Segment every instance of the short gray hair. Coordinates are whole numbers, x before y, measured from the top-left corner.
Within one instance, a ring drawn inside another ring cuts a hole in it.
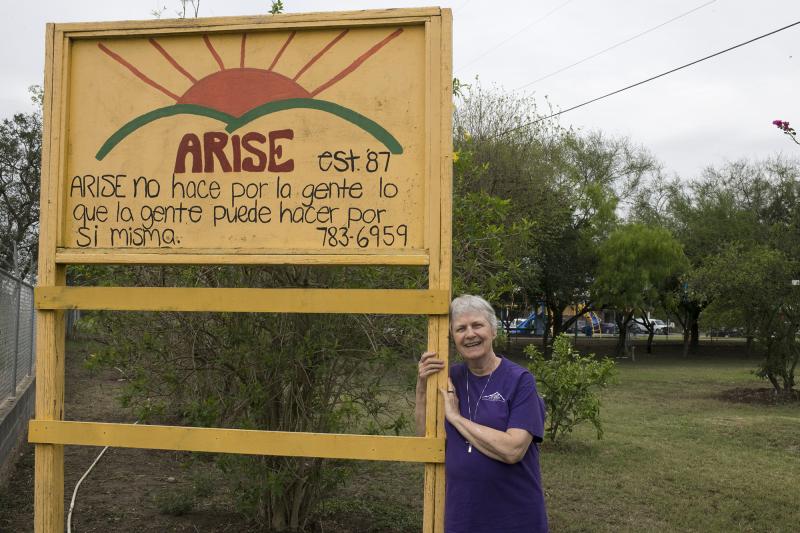
[[[498,321],[493,308],[489,302],[479,296],[465,294],[455,298],[451,301],[449,314],[451,323],[459,316],[465,313],[474,312],[482,314],[491,326],[493,333],[496,333],[498,328]]]

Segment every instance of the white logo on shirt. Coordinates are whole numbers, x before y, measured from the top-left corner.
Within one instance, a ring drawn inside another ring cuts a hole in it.
[[[485,401],[500,402],[506,402],[505,398],[498,392],[495,392],[490,395],[483,396],[481,399]]]

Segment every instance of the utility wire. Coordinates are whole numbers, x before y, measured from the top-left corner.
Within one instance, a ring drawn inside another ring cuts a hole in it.
[[[800,25],[800,20],[796,22],[751,39],[710,55],[683,65],[614,91],[544,117],[517,126],[504,131],[496,135],[497,138],[525,127],[530,126],[549,119],[563,114],[625,91],[657,79],[715,57],[775,34],[795,26]]]
[[[517,90],[522,89],[549,78],[574,67],[614,49],[622,45],[630,42],[649,33],[691,14],[711,4],[716,2],[716,0],[711,0],[705,3],[646,30],[589,56],[567,66],[561,68],[537,79],[520,86]]]
[[[460,71],[481,59],[490,53],[508,42],[540,22],[544,20],[573,1],[574,0],[567,0],[551,10],[541,17],[532,22],[507,38],[494,46],[486,50],[480,55],[476,57],[464,64],[459,66],[456,70]]]

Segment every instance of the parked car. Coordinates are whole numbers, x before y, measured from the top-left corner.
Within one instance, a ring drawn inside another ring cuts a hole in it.
[[[657,319],[652,319],[651,321],[654,325],[654,334],[660,334],[667,335],[670,329],[668,324],[661,320]]]
[[[661,335],[667,335],[671,326],[661,319],[648,319],[653,328],[654,334]],[[638,334],[649,334],[649,331],[643,319],[635,319],[631,325],[631,331]]]

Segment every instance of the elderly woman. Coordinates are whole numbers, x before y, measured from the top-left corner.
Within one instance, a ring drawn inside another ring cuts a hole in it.
[[[548,529],[538,458],[539,452],[537,444],[543,439],[545,411],[543,402],[537,392],[534,377],[524,368],[493,353],[493,341],[497,334],[497,320],[490,304],[478,296],[463,295],[453,300],[450,307],[451,336],[464,363],[454,364],[449,371],[448,389],[439,391],[444,396],[446,440],[446,477],[445,532],[450,533],[545,533]],[[427,378],[444,369],[444,362],[433,352],[425,352],[419,363],[415,413],[418,435],[424,434]]]

